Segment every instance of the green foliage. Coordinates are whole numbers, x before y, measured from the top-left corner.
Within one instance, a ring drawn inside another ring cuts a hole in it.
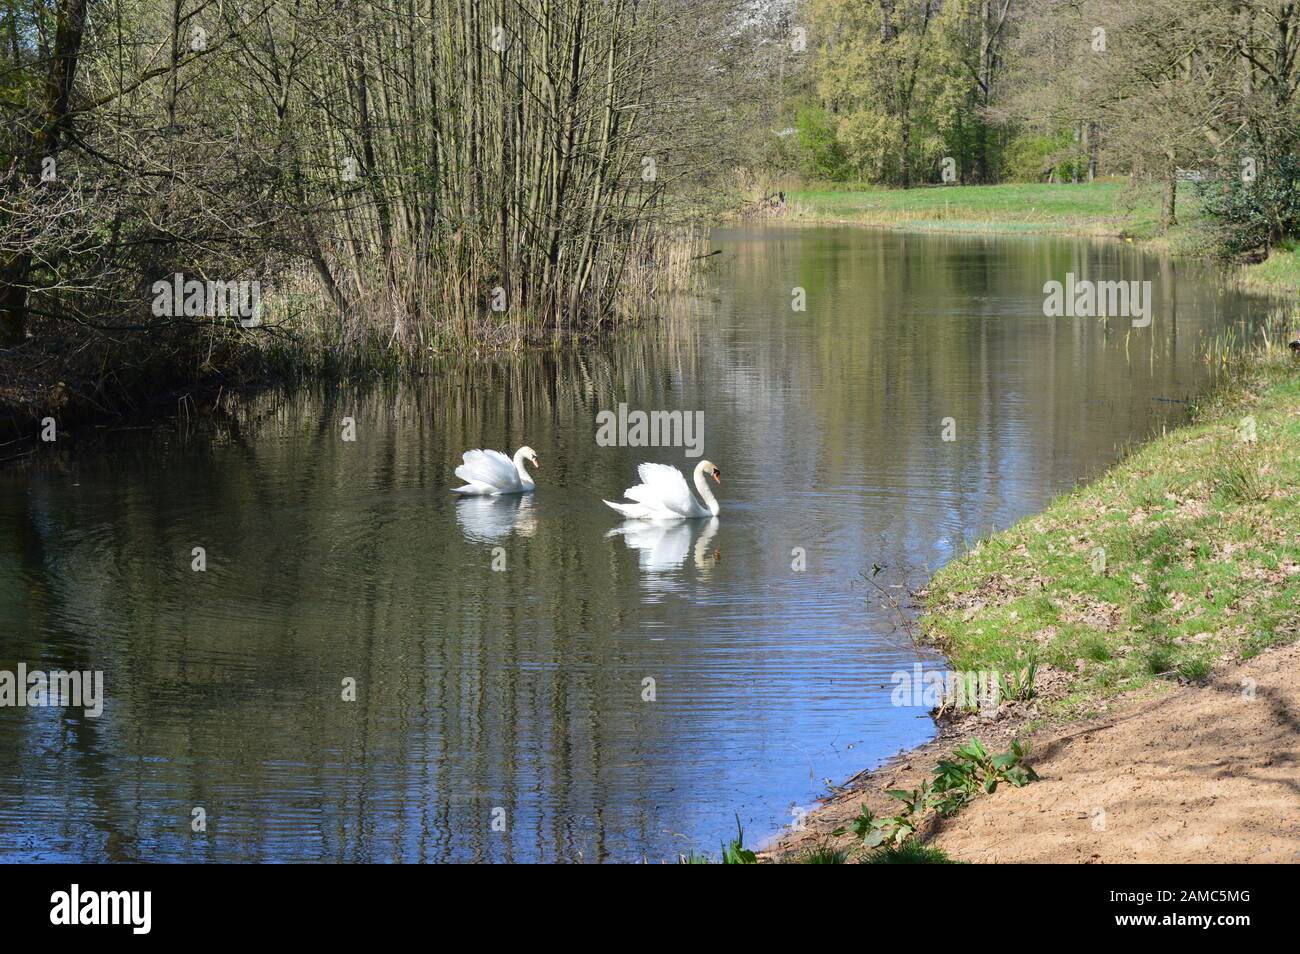
[[[875,817],[866,804],[861,805],[860,814],[850,824],[849,829],[869,848],[876,848],[886,844],[898,845],[914,834],[930,794],[928,782],[919,789],[911,791],[891,790],[886,794],[898,800],[904,805],[895,816]]]
[[[1077,653],[1080,657],[1096,662],[1105,662],[1111,659],[1112,655],[1104,638],[1099,634],[1088,634],[1079,641]]]
[[[853,169],[875,182],[908,185],[937,181],[938,159],[946,154],[964,157],[971,141],[966,135],[983,122],[971,97],[975,84],[963,61],[971,46],[967,3],[897,4],[884,11],[879,5],[838,0],[815,0],[807,12],[814,31],[825,38],[811,59],[815,92],[822,102],[834,105],[835,139]],[[959,171],[965,180],[971,170],[967,161]]]
[[[1010,181],[1026,183],[1046,181],[1054,165],[1052,158],[1058,147],[1056,138],[1031,134],[1023,134],[1013,138],[1007,147],[1005,159],[1005,175]]]
[[[967,804],[979,793],[992,794],[1000,783],[1004,781],[1017,787],[1021,787],[1038,778],[1032,768],[1023,763],[1029,750],[1018,741],[1014,741],[1010,750],[995,756],[990,754],[978,740],[973,739],[954,750],[954,758],[940,761],[936,771],[929,805],[940,815],[947,816]]]
[[[1212,665],[1209,660],[1202,658],[1187,659],[1180,663],[1177,670],[1180,677],[1190,682],[1197,682],[1203,680],[1211,673]]]
[[[847,864],[848,854],[847,850],[834,848],[822,845],[811,849],[793,859],[793,863],[804,864]]]
[[[1087,158],[1071,154],[1073,139],[1068,130],[1054,135],[1026,133],[1015,136],[1008,145],[1005,154],[1004,178],[1016,182],[1044,182],[1053,178],[1059,182],[1071,182],[1085,179],[1087,174]]]
[[[721,864],[758,864],[757,853],[744,847],[744,838],[742,825],[737,814],[737,836],[729,842],[721,844]],[[712,863],[708,855],[693,849],[688,853],[678,855],[678,864],[708,864]]]
[[[1154,676],[1165,676],[1175,668],[1175,655],[1171,646],[1164,644],[1157,644],[1148,648],[1144,654],[1144,661],[1147,671]]]
[[[912,790],[892,790],[886,793],[902,805],[893,816],[876,816],[865,803],[847,829],[837,829],[836,835],[852,832],[868,849],[903,847],[916,832],[928,812],[947,817],[975,798],[979,793],[992,794],[1002,781],[1020,788],[1038,777],[1024,761],[1029,749],[1017,740],[1007,752],[992,756],[976,738],[954,749],[952,758],[940,761],[931,780]]]
[[[1271,249],[1268,258],[1261,262],[1246,266],[1242,271],[1243,284],[1252,289],[1292,295],[1300,295],[1300,239],[1285,239],[1276,246]]]
[[[1271,248],[1287,238],[1300,236],[1300,135],[1292,134],[1294,141],[1281,147],[1254,142],[1244,144],[1241,149],[1225,156],[1214,177],[1201,185],[1204,208],[1214,222],[1218,248],[1225,256],[1239,256]]]
[[[924,845],[914,840],[910,840],[898,846],[891,846],[871,853],[864,861],[868,864],[961,864],[965,862],[955,861],[939,848]]]
[[[851,179],[854,169],[837,138],[835,119],[823,107],[814,103],[803,103],[797,108],[795,126],[802,167],[805,174],[815,178],[831,181],[845,181]]]
[[[1244,503],[1267,499],[1271,493],[1271,485],[1260,472],[1261,463],[1248,445],[1235,445],[1225,450],[1211,477],[1217,497],[1225,503]]]
[[[743,848],[743,829],[737,814],[737,836],[728,844],[722,845],[722,864],[757,864],[756,852]]]
[[[997,677],[998,689],[1001,698],[1009,701],[1024,702],[1030,701],[1035,696],[1035,685],[1038,668],[1038,660],[1031,658],[1027,666],[1014,668],[1010,674],[999,672]]]

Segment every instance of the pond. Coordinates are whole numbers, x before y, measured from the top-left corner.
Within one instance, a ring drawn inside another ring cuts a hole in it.
[[[893,674],[944,661],[912,645],[908,589],[979,537],[1031,513],[1186,412],[1187,402],[1208,386],[1205,345],[1231,331],[1245,338],[1265,315],[1265,304],[1227,290],[1212,271],[1143,254],[1119,242],[887,233],[847,227],[719,230],[701,294],[664,321],[573,354],[520,357],[477,368],[443,365],[411,384],[309,388],[242,401],[215,431],[177,423],[43,445],[33,466],[0,473],[0,670],[102,670],[105,700],[98,718],[74,707],[0,707],[0,854],[5,860],[358,861],[662,861],[694,848],[712,852],[742,824],[750,845],[774,833],[842,779],[932,736],[924,707],[891,705]],[[626,525],[601,499],[619,500],[644,460],[693,469],[700,451],[722,471],[719,518],[672,525]],[[1151,281],[1153,321],[1044,316],[1044,282],[1067,277]],[[461,500],[451,493],[462,451],[481,446],[512,452],[526,443],[539,455],[533,497]],[[624,410],[702,412],[701,447],[643,447],[596,439],[598,413]]]

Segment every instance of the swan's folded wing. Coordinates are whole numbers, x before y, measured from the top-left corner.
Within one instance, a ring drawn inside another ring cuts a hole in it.
[[[463,456],[464,463],[454,471],[456,475],[467,482],[486,484],[499,488],[512,486],[518,480],[518,473],[511,459],[502,453],[494,450],[475,450],[466,451]]]
[[[694,501],[681,470],[671,466],[652,463],[642,463],[637,470],[643,484],[626,491],[625,496],[629,499],[662,509],[681,516],[690,516],[694,510]]]

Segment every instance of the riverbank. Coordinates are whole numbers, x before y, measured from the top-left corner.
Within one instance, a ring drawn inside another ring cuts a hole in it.
[[[298,289],[267,295],[260,323],[246,328],[233,317],[166,317],[135,315],[107,325],[35,316],[23,341],[0,349],[0,463],[27,456],[50,419],[60,431],[82,425],[190,413],[221,395],[250,396],[274,385],[298,382],[419,378],[440,362],[451,360],[488,366],[512,354],[596,350],[620,332],[657,327],[689,311],[690,296],[711,264],[704,235],[683,229],[663,236],[653,252],[627,264],[620,291],[598,320],[574,322],[556,313],[552,320],[521,310],[476,314],[472,320],[449,321],[448,315],[418,324],[415,344],[398,342],[393,318],[378,307],[341,316],[328,301]],[[432,308],[443,299],[431,294],[420,307]],[[450,323],[455,332],[437,331]]]
[[[1154,192],[1132,191],[1119,180],[1081,183],[927,187],[909,189],[805,189],[788,192],[784,217],[790,221],[823,224],[849,224],[900,230],[1027,235],[1066,235],[1116,238],[1134,241],[1162,253],[1199,257],[1208,254],[1207,221],[1193,185],[1183,182],[1178,191],[1178,225],[1167,231],[1161,229],[1159,198]],[[1236,267],[1235,276],[1242,286],[1265,294],[1300,295],[1300,245],[1292,242],[1274,250],[1266,261]]]
[[[307,376],[285,356],[280,341],[257,342],[230,329],[219,329],[205,341],[177,343],[174,347],[158,346],[157,339],[132,359],[129,339],[104,335],[105,344],[98,350],[78,346],[76,341],[35,336],[14,347],[0,349],[0,464],[31,456],[42,441],[62,440],[80,428],[127,421],[138,422],[177,416],[192,416],[215,405],[220,396],[251,395],[273,385]]]
[[[1026,702],[1004,702],[994,720],[975,715],[941,724],[937,740],[849,783],[810,818],[806,831],[783,836],[770,848],[770,858],[797,853],[815,845],[852,846],[852,835],[833,835],[865,802],[878,814],[890,806],[884,790],[914,788],[959,741],[976,736],[992,751],[1003,751],[1014,738],[1028,739],[1039,781],[1017,790],[1005,785],[947,820],[933,819],[918,834],[959,860],[1118,861],[1147,860],[1295,860],[1300,832],[1279,820],[1300,817],[1300,797],[1287,780],[1300,756],[1295,728],[1300,651],[1283,647],[1300,638],[1300,360],[1282,347],[1242,360],[1222,387],[1197,407],[1192,423],[1142,447],[1099,479],[1054,501],[1045,511],[985,540],[938,572],[922,596],[919,637],[945,651],[956,671],[1019,671],[1036,664],[1035,696]]]

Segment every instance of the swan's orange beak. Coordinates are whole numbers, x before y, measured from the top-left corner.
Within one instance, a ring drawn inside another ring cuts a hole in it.
[[[720,485],[721,481],[721,477],[720,470],[715,468],[712,473],[713,479]]]
[[[537,457],[531,457],[531,462],[535,468],[540,469],[540,463]]]

